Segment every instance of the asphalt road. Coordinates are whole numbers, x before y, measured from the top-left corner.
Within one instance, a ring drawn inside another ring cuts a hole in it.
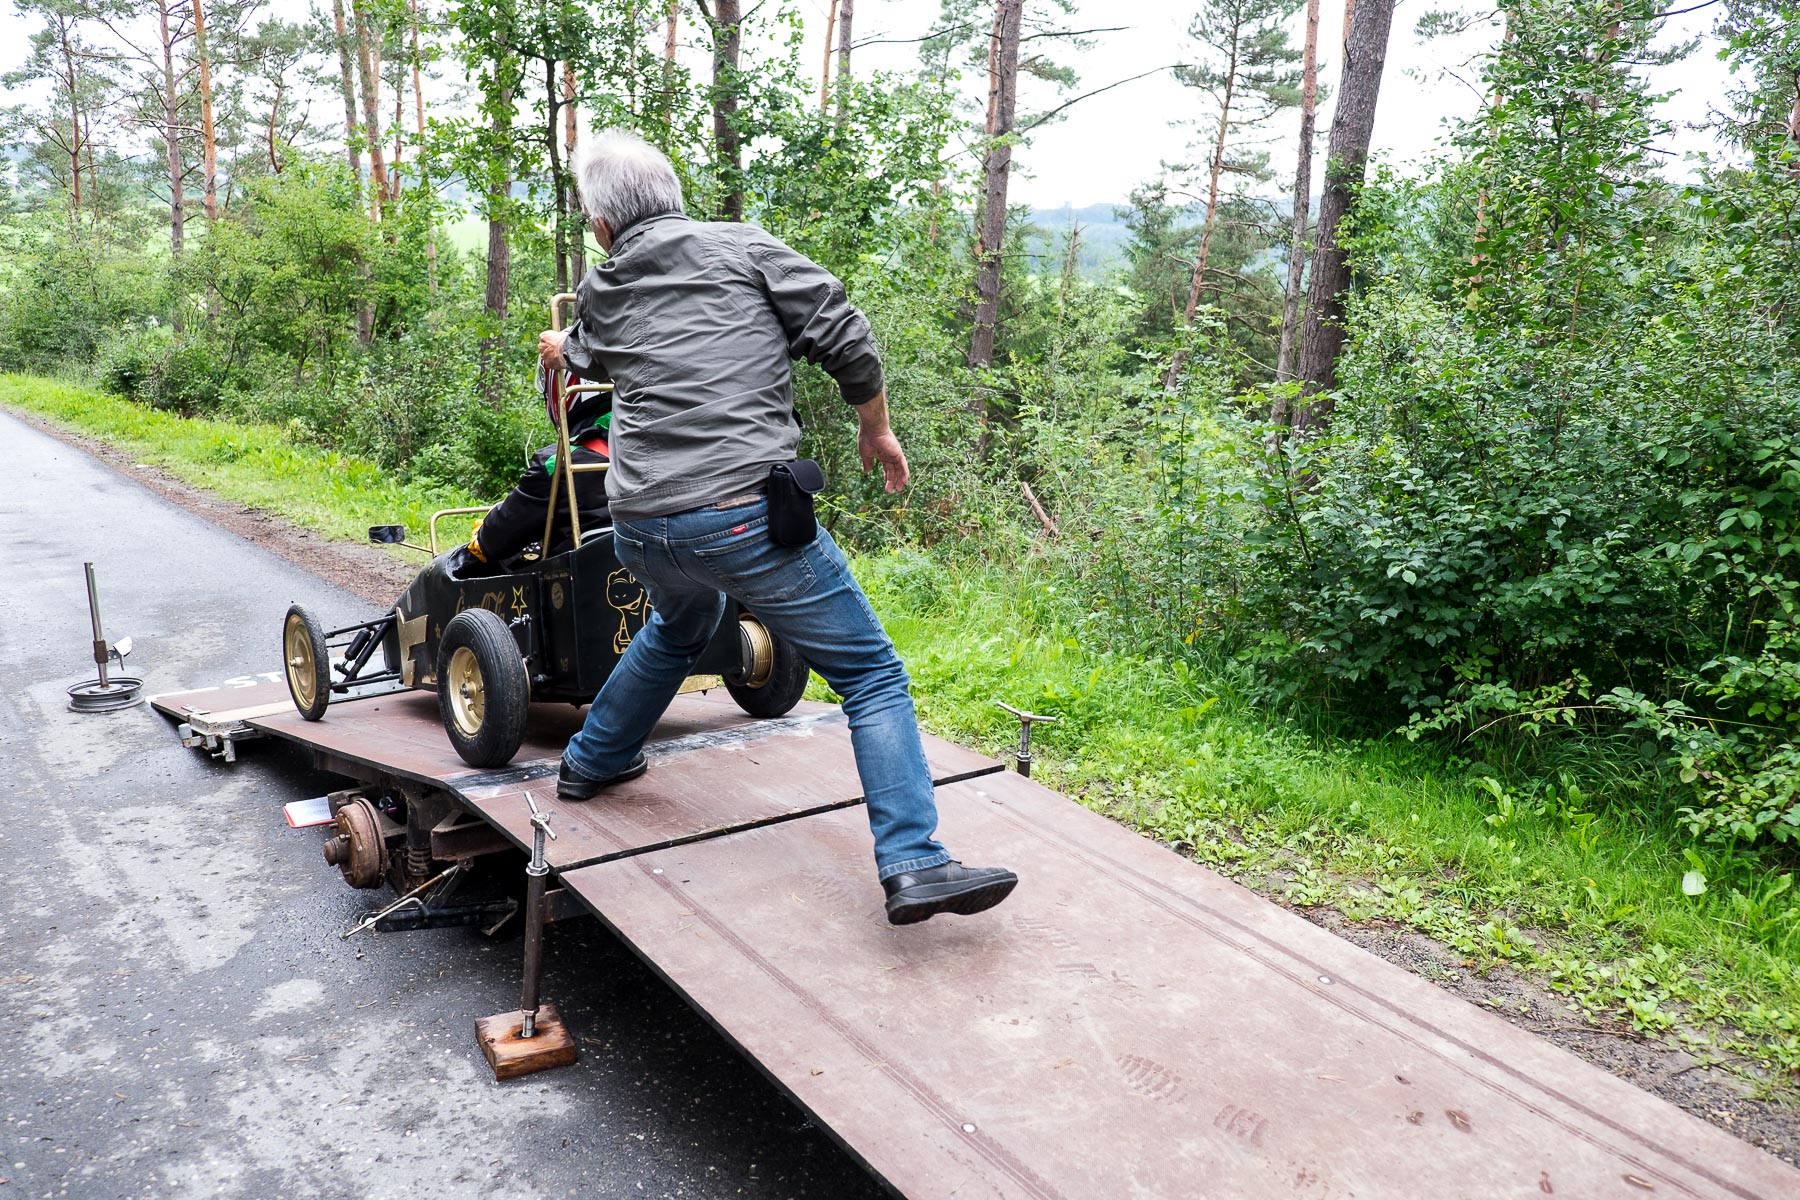
[[[145,490],[112,470],[0,413],[0,934],[0,1197],[239,1197],[249,1200],[342,1197],[866,1197],[884,1193],[659,981],[591,920],[551,927],[544,986],[581,1041],[578,1066],[497,1085],[473,1040],[473,1018],[517,1007],[520,945],[462,929],[339,939],[380,894],[352,892],[320,857],[321,831],[288,829],[279,806],[342,785],[271,742],[247,746],[235,767],[180,747],[169,723],[143,706],[108,716],[69,713],[63,689],[92,673],[81,562],[96,562],[109,637],[133,636],[132,669],[154,694],[275,668],[279,620],[291,601],[308,603],[328,621],[362,615],[366,604]]]

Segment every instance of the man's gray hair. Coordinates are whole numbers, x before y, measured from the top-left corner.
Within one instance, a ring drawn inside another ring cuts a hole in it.
[[[684,211],[680,183],[667,157],[658,149],[630,130],[615,127],[606,129],[576,149],[572,164],[586,216],[604,221],[613,234],[646,217],[660,213]]]

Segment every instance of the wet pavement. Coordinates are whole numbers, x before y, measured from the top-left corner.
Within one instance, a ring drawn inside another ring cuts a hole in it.
[[[146,677],[146,694],[212,683],[277,667],[279,622],[290,601],[308,603],[328,622],[365,616],[367,604],[149,492],[76,451],[0,414],[0,588],[0,756],[10,776],[0,794],[0,1027],[11,1042],[0,1063],[0,1197],[509,1197],[873,1197],[883,1192],[660,981],[591,920],[551,927],[544,986],[580,1040],[577,1066],[504,1084],[494,1083],[473,1037],[473,1018],[517,1007],[520,942],[457,929],[339,939],[384,893],[352,892],[319,854],[324,831],[288,829],[280,805],[343,785],[274,743],[248,744],[234,767],[181,747],[167,721],[141,706],[107,716],[70,714],[63,689],[93,673],[81,562],[95,561],[109,637],[134,637],[130,673]]]

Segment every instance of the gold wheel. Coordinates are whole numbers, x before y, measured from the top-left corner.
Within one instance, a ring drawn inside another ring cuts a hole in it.
[[[290,614],[285,623],[284,651],[287,678],[295,703],[302,709],[311,708],[317,699],[317,665],[311,636],[302,619],[296,614]]]
[[[459,646],[454,651],[449,661],[447,679],[452,717],[462,735],[471,738],[479,734],[484,722],[485,710],[485,686],[479,662],[473,650],[467,646]]]
[[[773,671],[775,653],[774,640],[765,626],[754,618],[741,618],[739,623],[744,669],[738,682],[743,688],[759,688],[767,684]]]

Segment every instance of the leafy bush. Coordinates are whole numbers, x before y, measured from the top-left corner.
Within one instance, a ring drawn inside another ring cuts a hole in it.
[[[111,394],[131,399],[148,400],[148,391],[159,372],[169,349],[170,337],[165,327],[153,325],[131,327],[102,345],[97,360],[98,383],[101,389]]]

